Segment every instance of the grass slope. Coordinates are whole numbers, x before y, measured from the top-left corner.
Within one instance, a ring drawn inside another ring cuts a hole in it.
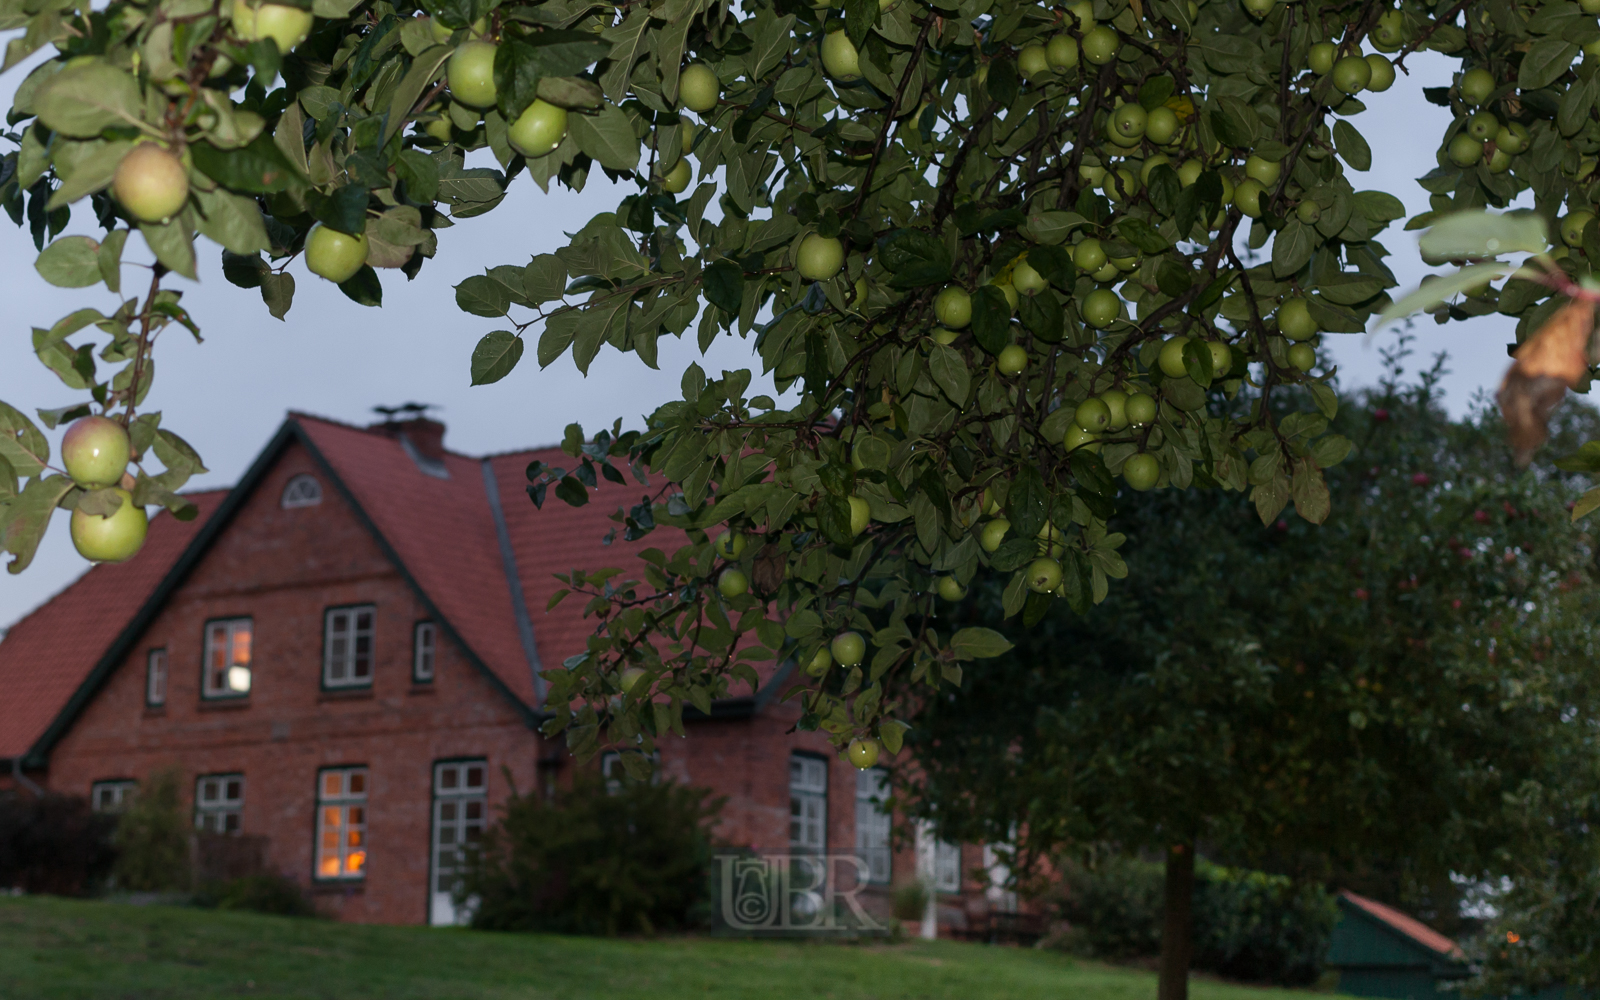
[[[947,942],[871,946],[697,939],[619,940],[500,934],[424,928],[346,925],[236,913],[33,897],[0,900],[0,996],[8,1000],[75,1000],[79,998],[357,998],[603,1000],[706,998],[892,1000],[1145,1000],[1156,995],[1153,975],[1074,961],[1053,953]],[[1305,1000],[1310,994],[1195,981],[1193,1000]]]

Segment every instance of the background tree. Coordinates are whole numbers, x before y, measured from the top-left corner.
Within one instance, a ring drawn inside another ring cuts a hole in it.
[[[1320,880],[1388,869],[1421,883],[1516,874],[1550,842],[1532,829],[1559,816],[1568,835],[1593,822],[1600,758],[1585,725],[1600,709],[1594,665],[1594,548],[1567,525],[1568,477],[1548,467],[1515,472],[1497,419],[1483,409],[1460,423],[1448,419],[1433,392],[1439,367],[1404,385],[1394,356],[1393,378],[1346,410],[1335,426],[1359,442],[1355,455],[1331,479],[1335,512],[1321,528],[1278,521],[1264,528],[1241,500],[1203,491],[1153,493],[1126,507],[1128,579],[1090,617],[1051,612],[1010,653],[963,676],[961,697],[929,698],[915,720],[913,794],[949,837],[1015,842],[1021,869],[1034,868],[1052,852],[1110,842],[1123,852],[1158,851],[1166,857],[1166,913],[1162,947],[1163,997],[1180,995],[1186,965],[1195,850]],[[997,620],[1004,611],[992,585],[951,612],[959,623]],[[1572,411],[1559,434],[1570,444],[1599,424],[1591,410]]]

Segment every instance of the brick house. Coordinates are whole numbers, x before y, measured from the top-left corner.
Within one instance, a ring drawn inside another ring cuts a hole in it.
[[[0,643],[0,783],[90,796],[97,808],[113,808],[155,768],[177,764],[185,774],[197,827],[263,839],[269,866],[302,882],[343,920],[448,924],[460,919],[449,893],[456,843],[474,838],[513,789],[550,789],[573,764],[561,743],[541,739],[542,669],[580,651],[590,628],[575,600],[544,612],[559,570],[629,564],[646,545],[670,549],[678,541],[662,528],[642,542],[601,545],[612,510],[637,501],[631,488],[604,482],[585,508],[554,502],[537,511],[524,495],[524,468],[534,459],[563,464],[556,448],[473,458],[444,449],[442,424],[419,418],[361,428],[292,413],[235,488],[191,495],[201,514],[189,523],[158,513],[144,551],[127,565],[98,565],[11,628]],[[755,692],[728,698],[688,724],[689,738],[662,741],[660,773],[728,796],[718,835],[759,852],[858,853],[870,861],[869,907],[887,913],[890,886],[932,873],[939,888],[939,924],[957,930],[991,905],[1014,910],[1015,902],[978,879],[986,851],[919,839],[916,848],[890,849],[889,820],[872,800],[881,772],[858,773],[815,732],[789,732],[799,710],[779,698],[787,675],[780,668]]]

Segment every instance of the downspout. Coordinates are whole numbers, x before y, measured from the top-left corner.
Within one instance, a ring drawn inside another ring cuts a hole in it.
[[[16,782],[28,790],[36,797],[43,797],[44,789],[27,777],[22,771],[21,756],[16,756],[11,759],[13,777]]]

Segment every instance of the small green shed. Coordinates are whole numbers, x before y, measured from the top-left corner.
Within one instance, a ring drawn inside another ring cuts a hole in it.
[[[1440,986],[1447,981],[1466,978],[1470,973],[1464,954],[1455,942],[1405,913],[1348,891],[1339,893],[1340,918],[1332,935],[1326,964],[1339,972],[1338,991],[1344,994],[1400,1000],[1431,1000],[1441,993]]]

